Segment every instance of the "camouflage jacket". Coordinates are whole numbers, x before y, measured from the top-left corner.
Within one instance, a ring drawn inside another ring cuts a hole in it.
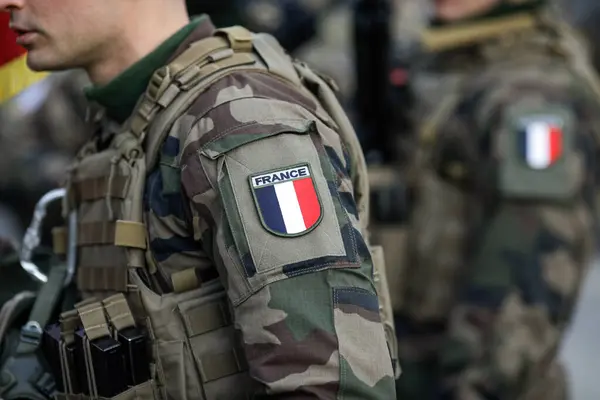
[[[301,398],[329,399],[338,397],[388,400],[394,397],[394,378],[383,329],[379,319],[371,256],[360,231],[350,174],[351,161],[336,131],[315,118],[324,111],[308,91],[301,91],[274,76],[258,72],[232,72],[205,91],[172,127],[160,152],[158,167],[149,172],[143,200],[151,261],[156,265],[158,286],[165,294],[177,290],[174,275],[194,268],[195,278],[186,278],[186,285],[220,279],[232,305],[234,322],[257,392],[249,386],[247,395],[262,394],[264,398],[292,399]],[[179,48],[177,55],[190,44],[212,34],[214,27],[206,18]],[[80,264],[94,264],[98,253],[84,248],[80,254]],[[95,138],[99,143],[108,130]],[[300,175],[307,179],[289,181]],[[116,265],[124,260],[113,260]]]
[[[412,376],[430,396],[452,393],[452,398],[487,399],[547,398],[548,393],[557,394],[553,373],[559,344],[571,316],[592,250],[598,173],[596,163],[600,133],[600,108],[597,94],[591,90],[590,80],[575,66],[582,54],[559,52],[545,32],[533,30],[515,38],[506,37],[435,55],[430,68],[423,71],[416,86],[422,108],[417,113],[421,131],[415,188],[415,202],[409,229],[409,257],[403,275],[407,280],[402,298],[402,318],[396,321],[405,382]],[[426,374],[428,381],[415,377],[419,374]],[[430,398],[422,393],[414,398]]]

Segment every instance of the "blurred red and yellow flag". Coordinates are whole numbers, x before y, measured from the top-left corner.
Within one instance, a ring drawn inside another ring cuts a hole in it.
[[[16,34],[9,29],[9,13],[0,12],[0,103],[1,103],[12,97],[44,77],[48,74],[35,72],[29,69],[26,64],[26,50],[16,44]]]

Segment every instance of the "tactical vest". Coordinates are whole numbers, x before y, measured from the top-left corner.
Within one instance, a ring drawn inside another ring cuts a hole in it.
[[[251,33],[237,26],[218,30],[214,36],[195,43],[168,65],[156,71],[132,116],[115,136],[109,148],[98,151],[91,142],[81,150],[71,171],[64,211],[78,210],[77,231],[55,230],[55,247],[57,252],[66,252],[66,236],[75,235],[78,249],[77,285],[86,300],[76,305],[76,310],[61,315],[60,330],[65,343],[72,343],[76,337],[76,322],[80,320],[89,340],[120,334],[132,326],[143,326],[148,330],[152,345],[150,378],[113,398],[120,399],[248,399],[254,385],[244,365],[244,356],[234,336],[232,314],[225,290],[218,280],[195,286],[174,284],[175,292],[161,295],[149,289],[141,277],[152,278],[156,268],[150,255],[142,202],[147,172],[154,170],[160,149],[170,127],[212,83],[235,71],[259,71],[277,76],[305,92],[309,88],[337,125],[342,140],[350,151],[355,194],[364,236],[368,241],[368,184],[364,159],[356,136],[329,83],[302,63],[292,61],[270,36]],[[372,248],[377,289],[380,296],[380,309],[392,354],[396,354],[395,338],[380,248]],[[69,371],[62,369],[65,386],[72,380]],[[184,271],[177,277],[182,283],[191,275]],[[102,398],[95,387],[90,387],[91,397]],[[58,398],[73,399],[81,396],[64,393]]]

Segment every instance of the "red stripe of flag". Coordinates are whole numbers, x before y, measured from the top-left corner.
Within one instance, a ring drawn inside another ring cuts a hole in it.
[[[16,44],[16,35],[9,27],[9,23],[10,17],[9,13],[0,12],[0,66],[1,66],[15,59],[24,54],[27,51],[22,47]]]
[[[550,126],[550,161],[555,162],[561,155],[563,150],[562,149],[563,144],[562,141],[562,133],[561,129],[555,126]]]
[[[311,178],[305,178],[293,181],[294,186],[306,228],[308,229],[316,223],[320,217],[321,211],[319,201]]]

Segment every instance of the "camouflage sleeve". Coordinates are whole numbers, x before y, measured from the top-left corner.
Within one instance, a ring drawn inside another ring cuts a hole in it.
[[[240,331],[251,377],[260,385],[259,398],[295,399],[369,399],[388,400],[394,398],[394,383],[391,363],[378,313],[378,302],[372,278],[372,264],[368,249],[360,233],[348,170],[350,166],[335,131],[313,115],[315,106],[311,101],[264,74],[250,75],[233,74],[219,83],[192,108],[191,113],[202,114],[202,118],[189,118],[190,129],[182,160],[182,184],[192,203],[196,237],[209,246],[233,307],[236,328]]]
[[[486,156],[493,172],[495,186],[491,199],[485,199],[484,215],[465,281],[461,298],[451,317],[449,335],[441,354],[441,364],[447,390],[459,399],[562,399],[566,386],[557,353],[574,308],[587,267],[593,243],[594,148],[592,128],[585,123],[586,116],[582,106],[560,98],[555,92],[546,97],[536,93],[525,93],[502,106],[490,129],[490,153]]]

